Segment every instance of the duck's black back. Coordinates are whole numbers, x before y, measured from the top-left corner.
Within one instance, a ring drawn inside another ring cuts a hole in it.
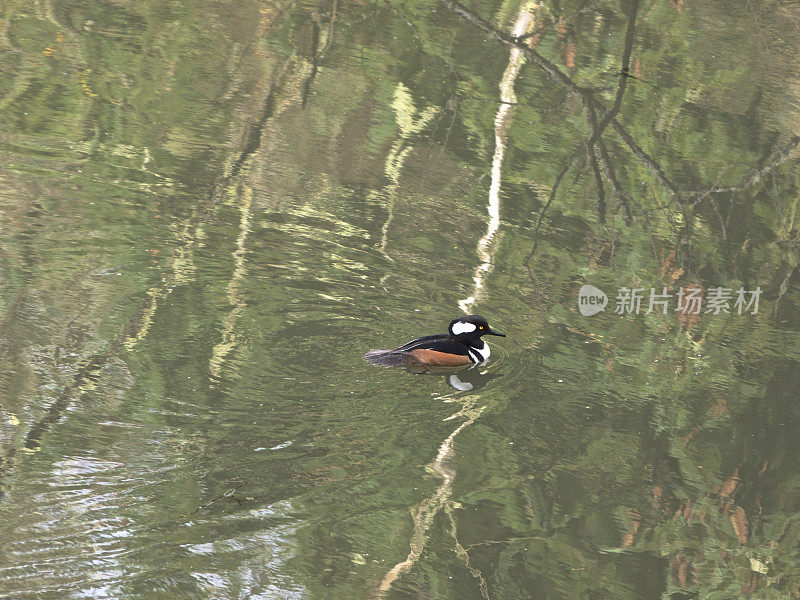
[[[408,352],[420,349],[429,349],[450,354],[463,355],[468,355],[468,349],[467,345],[455,340],[450,336],[445,334],[426,336],[415,339],[395,349],[394,352]]]

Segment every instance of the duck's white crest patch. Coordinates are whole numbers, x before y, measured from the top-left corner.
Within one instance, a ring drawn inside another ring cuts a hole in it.
[[[460,335],[460,334],[472,332],[476,330],[476,325],[468,322],[458,322],[452,325],[451,331],[453,335]]]

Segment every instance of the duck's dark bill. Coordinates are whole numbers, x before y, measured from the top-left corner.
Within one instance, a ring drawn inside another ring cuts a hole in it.
[[[487,332],[488,335],[493,335],[502,337],[506,337],[506,334],[505,334],[489,329]]]

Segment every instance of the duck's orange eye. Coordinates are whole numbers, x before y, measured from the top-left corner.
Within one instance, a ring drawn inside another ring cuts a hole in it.
[[[482,326],[480,326],[479,329],[484,329],[484,327]]]

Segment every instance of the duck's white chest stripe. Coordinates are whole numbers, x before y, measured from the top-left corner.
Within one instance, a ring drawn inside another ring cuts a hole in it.
[[[480,349],[472,347],[468,347],[468,352],[471,359],[474,363],[480,363],[484,362],[489,359],[490,353],[489,345],[484,342]]]

